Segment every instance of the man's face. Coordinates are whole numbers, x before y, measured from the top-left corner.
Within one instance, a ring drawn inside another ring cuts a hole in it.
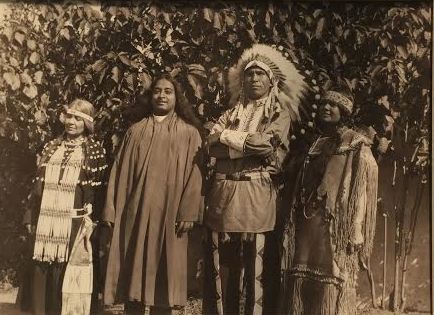
[[[341,120],[341,115],[340,110],[338,105],[329,101],[325,102],[324,102],[320,108],[320,110],[319,114],[321,120],[327,123],[336,124]]]
[[[154,114],[160,116],[164,116],[174,111],[175,107],[176,99],[175,89],[172,83],[165,79],[161,79],[156,83],[154,88],[152,92],[152,105]]]
[[[265,97],[269,92],[271,88],[271,81],[265,71],[258,67],[254,66],[247,69],[244,73],[244,84],[245,92],[249,99],[256,100]]]

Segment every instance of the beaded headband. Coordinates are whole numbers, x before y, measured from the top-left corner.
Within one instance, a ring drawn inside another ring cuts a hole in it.
[[[350,99],[338,92],[334,91],[330,91],[326,92],[323,98],[323,100],[329,101],[334,103],[347,112],[347,113],[351,114],[353,109],[353,103]]]
[[[87,120],[91,122],[95,121],[94,120],[91,116],[84,113],[76,110],[74,109],[68,109],[67,108],[66,113],[79,117],[80,117]]]

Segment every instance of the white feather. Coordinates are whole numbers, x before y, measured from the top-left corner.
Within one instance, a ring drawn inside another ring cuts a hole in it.
[[[230,105],[233,106],[238,102],[243,88],[243,79],[245,66],[252,60],[259,60],[267,64],[273,72],[274,76],[278,81],[279,94],[278,99],[281,104],[287,106],[291,113],[292,120],[299,120],[299,114],[298,108],[304,94],[307,89],[307,85],[304,80],[304,76],[297,70],[293,63],[289,60],[277,49],[264,44],[255,44],[250,48],[246,49],[242,54],[237,64],[230,68],[228,74],[228,87],[230,95]]]

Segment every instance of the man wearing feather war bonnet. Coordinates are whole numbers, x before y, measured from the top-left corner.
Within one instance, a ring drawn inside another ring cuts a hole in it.
[[[210,156],[216,158],[215,171],[208,197],[208,208],[205,214],[204,222],[207,228],[206,276],[203,309],[203,314],[266,314],[266,300],[263,285],[268,280],[262,281],[264,255],[267,251],[266,243],[275,226],[278,189],[277,179],[280,175],[282,162],[288,152],[290,122],[298,118],[298,105],[307,87],[303,77],[283,53],[274,47],[262,44],[256,44],[243,52],[238,62],[229,71],[228,76],[231,108],[224,112],[212,129],[207,144]]]

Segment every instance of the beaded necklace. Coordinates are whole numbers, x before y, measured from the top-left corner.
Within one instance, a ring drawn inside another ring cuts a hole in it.
[[[41,209],[37,225],[35,245],[33,259],[40,261],[51,262],[55,261],[64,262],[68,260],[69,252],[69,245],[72,221],[71,211],[74,207],[75,192],[84,158],[82,142],[85,140],[74,142],[69,142],[67,145],[64,140],[47,162],[45,173],[45,182],[41,204]],[[73,151],[65,159],[65,155],[69,149]]]

